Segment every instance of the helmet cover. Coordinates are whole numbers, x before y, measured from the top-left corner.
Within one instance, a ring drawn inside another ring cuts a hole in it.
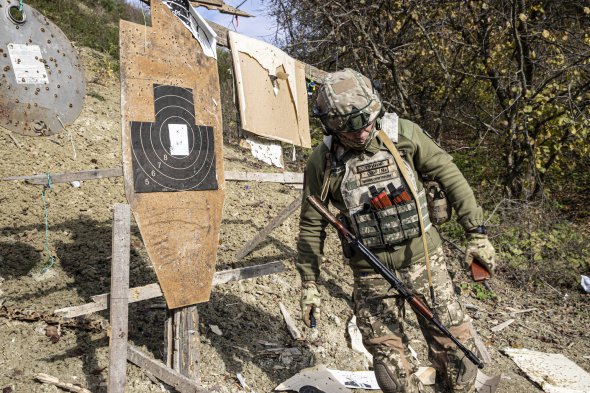
[[[358,72],[348,68],[330,74],[325,78],[324,83],[320,89],[313,109],[314,115],[318,116],[329,134],[333,133],[354,132],[366,127],[378,117],[382,108],[382,103],[370,80]]]

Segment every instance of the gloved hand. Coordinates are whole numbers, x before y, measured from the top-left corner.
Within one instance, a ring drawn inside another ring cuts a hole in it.
[[[316,327],[320,317],[320,295],[315,282],[313,281],[304,281],[302,284],[302,289],[300,303],[302,314],[302,318],[307,327]]]
[[[495,266],[495,250],[493,246],[490,242],[486,234],[472,233],[468,233],[466,234],[468,241],[465,256],[465,263],[469,268],[475,258],[492,276]]]

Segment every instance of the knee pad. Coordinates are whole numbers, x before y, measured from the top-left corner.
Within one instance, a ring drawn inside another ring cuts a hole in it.
[[[403,392],[402,387],[399,379],[398,372],[386,359],[374,359],[374,363],[373,367],[377,381],[383,393],[392,393]]]
[[[455,391],[459,392],[464,391],[470,391],[474,384],[477,374],[477,366],[470,361],[461,351],[457,350],[455,353],[449,354],[449,366],[452,370],[451,375],[456,379],[452,382],[455,387]]]

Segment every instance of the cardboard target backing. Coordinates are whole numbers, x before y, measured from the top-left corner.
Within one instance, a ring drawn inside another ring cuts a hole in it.
[[[151,2],[152,27],[120,21],[122,143],[125,191],[169,309],[205,302],[209,299],[216,262],[216,255],[224,196],[221,111],[216,60],[205,56],[199,44],[176,16],[161,1]]]

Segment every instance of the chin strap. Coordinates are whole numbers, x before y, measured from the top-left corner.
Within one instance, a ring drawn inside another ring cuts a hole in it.
[[[389,151],[393,156],[402,176],[407,184],[409,189],[416,204],[416,208],[418,215],[424,250],[429,289],[432,305],[436,304],[435,300],[432,276],[425,229],[424,227],[422,211],[416,190],[407,171],[406,165],[400,155],[399,152],[391,140],[384,131],[380,130],[378,134],[379,139],[383,142]]]

